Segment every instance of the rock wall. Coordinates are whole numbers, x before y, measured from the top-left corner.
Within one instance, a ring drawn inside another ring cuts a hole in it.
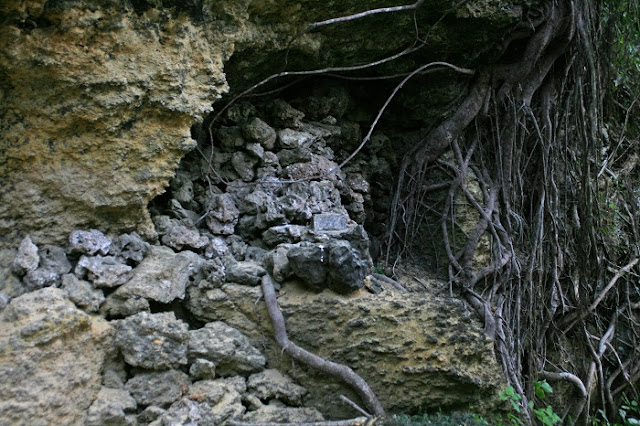
[[[227,79],[238,89],[283,68],[282,53],[291,38],[309,23],[361,10],[359,2],[271,1],[143,1],[20,0],[0,3],[0,152],[0,245],[13,248],[27,233],[38,243],[59,243],[75,228],[95,227],[112,232],[134,231],[151,238],[155,233],[145,206],[152,198],[162,193],[183,155],[195,146],[189,129],[212,109],[212,103],[228,90]],[[288,67],[302,69],[331,65],[351,65],[399,51],[414,42],[413,19],[410,13],[386,15],[334,26],[299,37],[291,47]],[[523,7],[496,0],[475,0],[448,14],[458,18],[455,24],[441,24],[431,32],[428,47],[392,66],[393,73],[426,60],[450,60],[462,65],[470,64],[497,47],[496,28],[504,28],[522,16]],[[425,30],[455,2],[432,0],[425,3],[416,17]],[[389,5],[381,0],[367,3],[367,7]],[[459,51],[452,47],[463,44]]]
[[[501,31],[520,18],[532,1],[472,0],[449,12],[437,27],[432,27],[457,1],[427,0],[417,14],[382,15],[303,34],[289,47],[289,40],[312,22],[363,10],[359,1],[206,1],[20,0],[0,2],[0,320],[0,423],[23,424],[221,424],[232,418],[250,421],[298,421],[353,415],[334,398],[342,392],[356,399],[350,390],[284,358],[274,342],[264,307],[258,302],[260,277],[268,273],[281,283],[280,300],[294,341],[329,358],[349,364],[366,378],[390,411],[493,405],[500,380],[490,343],[460,303],[422,293],[400,294],[371,278],[370,242],[363,226],[384,228],[385,205],[375,205],[377,182],[390,182],[396,141],[380,133],[364,148],[367,155],[340,169],[336,166],[361,142],[360,124],[343,116],[353,100],[341,86],[326,87],[288,103],[279,98],[260,104],[241,102],[231,107],[209,132],[201,125],[224,93],[238,90],[282,69],[285,50],[290,47],[288,68],[299,69],[360,63],[397,52],[415,41],[414,22],[431,38],[424,49],[380,69],[379,73],[398,73],[430,60],[448,60],[467,67],[486,62],[499,48]],[[427,107],[413,109],[419,121],[439,114],[433,110],[458,82],[440,78],[431,94],[443,93]],[[402,2],[368,1],[367,9]]]
[[[355,124],[342,117],[350,100],[347,92],[335,86],[301,102],[302,108],[322,121],[306,121],[305,113],[281,99],[255,105],[246,102],[231,109],[213,130],[214,146],[200,145],[200,151],[214,150],[217,160],[209,163],[210,155],[189,154],[182,162],[166,196],[154,201],[151,210],[161,245],[150,245],[136,233],[108,236],[97,230],[73,230],[64,247],[36,244],[28,237],[23,240],[12,263],[14,285],[0,292],[7,333],[0,335],[0,347],[12,348],[0,360],[0,376],[12,378],[0,385],[7,409],[0,414],[0,422],[27,423],[29,418],[56,419],[66,402],[33,385],[30,380],[57,375],[57,386],[71,396],[82,391],[83,397],[65,422],[91,424],[222,424],[232,419],[256,422],[283,421],[288,422],[350,417],[356,414],[336,397],[343,394],[358,402],[357,395],[342,383],[290,360],[276,344],[258,283],[268,273],[279,282],[279,300],[293,341],[327,359],[349,365],[368,382],[389,412],[414,412],[421,409],[493,408],[501,381],[490,341],[462,303],[426,292],[403,292],[370,275],[369,239],[363,227],[372,176],[390,168],[376,152],[393,142],[380,133],[367,151],[371,161],[382,166],[375,174],[355,163],[340,171],[335,161],[347,155]],[[89,338],[80,332],[96,321],[106,331],[102,347],[87,344],[77,350],[74,338],[83,343]],[[35,363],[27,342],[52,355]],[[29,371],[11,368],[15,362],[32,365]],[[86,356],[94,361],[90,369],[82,362],[68,366]],[[70,346],[56,345],[61,354],[47,348],[58,340]]]

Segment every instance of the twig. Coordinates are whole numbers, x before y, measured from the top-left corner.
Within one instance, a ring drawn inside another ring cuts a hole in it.
[[[349,406],[363,415],[368,418],[372,418],[371,414],[367,412],[354,402],[348,398],[344,395],[340,395],[340,400]]]
[[[600,294],[592,304],[589,308],[589,311],[593,312],[598,305],[604,298],[610,289],[615,285],[619,278],[621,278],[623,274],[628,273],[640,260],[640,258],[636,258],[625,266],[617,271],[613,278],[609,281],[608,285],[604,288]]]

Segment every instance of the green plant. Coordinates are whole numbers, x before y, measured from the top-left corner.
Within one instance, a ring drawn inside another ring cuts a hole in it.
[[[512,408],[515,413],[507,413],[508,422],[513,425],[525,425],[521,417],[523,413],[521,404],[522,396],[517,393],[512,386],[507,386],[504,391],[499,393],[501,400],[509,402]],[[543,408],[535,408],[534,401],[529,401],[528,406],[537,421],[546,426],[553,426],[563,421],[553,410],[550,404]],[[542,381],[537,381],[533,383],[535,396],[540,400],[544,399],[549,394],[553,392],[552,387],[544,380]]]
[[[546,426],[551,426],[561,422],[562,420],[553,410],[553,409],[549,404],[544,408],[534,408],[534,401],[529,401],[529,407],[536,419]],[[545,380],[534,382],[534,392],[536,397],[542,400],[549,394],[553,392],[552,387]]]

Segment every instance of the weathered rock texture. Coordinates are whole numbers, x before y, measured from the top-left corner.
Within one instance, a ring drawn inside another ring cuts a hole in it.
[[[285,316],[290,339],[309,351],[350,366],[368,382],[388,412],[412,412],[418,410],[467,409],[469,404],[481,409],[491,407],[501,386],[500,371],[494,356],[491,342],[485,337],[481,326],[459,301],[416,293],[395,293],[389,290],[376,295],[361,291],[347,298],[329,291],[314,295],[300,286],[287,284],[280,292],[278,301]],[[270,338],[273,334],[264,305],[257,308],[254,301],[260,296],[260,289],[228,284],[219,289],[204,291],[196,296],[204,308],[198,312],[202,319],[216,320],[221,318],[269,348],[267,354],[269,366],[284,371],[309,390],[311,403],[323,413],[331,416],[348,416],[353,413],[336,397],[343,393],[356,400],[357,396],[342,385],[290,360]]]
[[[58,241],[77,227],[98,227],[103,230],[137,229],[147,235],[154,234],[146,207],[151,198],[163,192],[181,157],[195,145],[189,133],[193,122],[211,110],[211,104],[226,88],[222,65],[229,52],[221,46],[214,48],[206,41],[204,30],[184,15],[173,17],[158,9],[142,15],[120,2],[48,2],[42,1],[3,2],[0,8],[3,23],[0,27],[0,76],[0,114],[3,124],[0,134],[0,174],[3,180],[0,191],[0,234],[10,239],[20,232],[30,232],[39,241]]]
[[[239,88],[282,68],[282,52],[291,38],[309,23],[401,1],[352,2],[213,0],[181,2],[167,0],[130,2],[62,0],[19,0],[0,2],[0,176],[0,244],[12,245],[29,233],[36,242],[58,243],[74,229],[95,227],[109,231],[137,230],[148,237],[155,234],[145,206],[155,196],[162,193],[184,153],[194,147],[189,128],[212,109],[211,104],[227,90],[227,79]],[[414,42],[414,22],[411,12],[372,17],[347,24],[336,25],[298,37],[289,56],[289,66],[297,69],[330,65],[348,65],[397,52]],[[504,28],[523,14],[522,6],[500,0],[470,0],[449,15],[459,18],[456,24],[441,23],[431,35],[427,48],[394,69],[430,59],[472,62],[496,47],[498,28]],[[456,1],[427,1],[418,12],[418,21],[426,30]],[[249,131],[246,136],[271,145],[273,136]]]
[[[71,302],[65,299],[63,290],[46,288],[13,299],[0,315],[0,424],[27,425],[82,424],[100,388],[102,367],[104,358],[104,345],[109,343],[113,328],[103,319],[89,316],[75,307]]]

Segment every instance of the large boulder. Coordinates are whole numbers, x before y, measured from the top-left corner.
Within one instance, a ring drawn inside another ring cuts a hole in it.
[[[360,290],[347,297],[328,290],[313,294],[300,284],[286,283],[280,290],[278,300],[286,321],[289,338],[304,348],[330,360],[348,365],[366,380],[389,412],[408,412],[435,409],[465,409],[472,405],[480,409],[493,407],[498,401],[497,394],[502,385],[501,372],[494,355],[492,342],[486,338],[481,325],[460,301],[427,293],[400,293],[387,289],[376,295]],[[255,304],[262,294],[260,288],[229,284],[213,289],[207,289],[204,283],[191,289],[190,308],[201,320],[223,320],[245,334],[256,345],[265,343],[265,336],[273,336],[273,330],[263,303]],[[341,383],[291,361],[273,341],[269,339],[266,352],[269,367],[286,373],[310,392],[305,401],[329,418],[348,416],[354,414],[335,395],[345,394],[355,401],[358,397]]]
[[[50,425],[55,424],[82,424],[101,387],[101,370],[104,359],[104,345],[111,341],[112,328],[105,320],[87,315],[65,299],[65,291],[49,287],[14,298],[0,315],[0,424]]]

